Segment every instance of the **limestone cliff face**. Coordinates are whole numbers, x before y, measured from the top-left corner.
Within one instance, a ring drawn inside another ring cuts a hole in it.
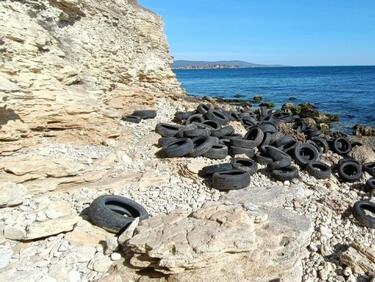
[[[2,69],[10,69],[7,73],[13,75],[12,80],[18,83],[31,80],[25,73],[42,74],[45,80],[49,78],[51,83],[68,85],[80,82],[87,84],[91,88],[96,88],[107,91],[126,85],[145,87],[154,91],[162,91],[166,93],[176,94],[179,90],[178,84],[170,67],[171,60],[161,18],[153,13],[137,5],[136,1],[122,0],[97,1],[92,0],[27,0],[23,1],[5,1],[0,4],[0,13],[2,20],[0,24],[0,35],[2,39],[3,64]],[[22,63],[18,60],[27,61]],[[20,76],[18,80],[15,75]]]
[[[135,0],[2,0],[0,4],[0,78],[1,125],[0,130],[0,140],[15,141],[38,134],[53,136],[64,130],[78,130],[85,135],[85,130],[94,122],[105,124],[107,118],[111,119],[127,109],[130,97],[136,99],[151,100],[159,95],[179,96],[183,93],[170,67],[172,61],[163,29],[163,23],[160,17],[138,5]],[[96,135],[117,136],[117,129],[112,132],[105,132],[117,126],[108,126]],[[121,110],[114,114],[113,109]],[[92,124],[93,129],[99,124]]]

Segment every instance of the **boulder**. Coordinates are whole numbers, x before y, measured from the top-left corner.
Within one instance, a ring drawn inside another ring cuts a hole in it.
[[[124,247],[125,253],[133,253],[130,263],[135,267],[140,268],[151,267],[155,270],[169,275],[183,272],[187,270],[204,268],[226,260],[233,254],[252,251],[255,247],[254,221],[239,205],[212,205],[191,213],[184,211],[175,211],[168,215],[157,216],[141,222],[136,229],[134,237],[129,240],[125,241]]]
[[[175,281],[201,281],[203,276],[206,281],[268,281],[279,278],[283,281],[300,281],[302,276],[302,259],[306,254],[306,250],[312,231],[311,222],[306,218],[281,208],[266,206],[260,209],[255,205],[248,202],[246,206],[228,202],[224,203],[209,204],[192,213],[175,211],[168,215],[161,215],[141,222],[135,231],[134,237],[123,243],[124,252],[129,255],[128,260],[132,266],[141,269],[154,271],[153,276],[168,275],[168,280]],[[131,269],[123,267],[113,275],[127,277],[134,274]],[[267,215],[263,221],[256,220],[258,215]]]
[[[352,150],[348,155],[357,161],[362,164],[370,162],[375,162],[375,153],[371,146],[367,145],[364,145],[360,146],[354,146]]]
[[[3,207],[9,207],[18,205],[22,203],[24,199],[26,194],[26,191],[25,186],[10,182],[0,182],[0,208]]]
[[[355,125],[353,128],[353,134],[356,136],[375,136],[375,128],[369,126],[361,125]]]

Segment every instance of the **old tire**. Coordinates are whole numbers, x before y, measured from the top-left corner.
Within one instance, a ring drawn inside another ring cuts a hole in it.
[[[88,215],[91,222],[96,225],[110,232],[114,233],[118,233],[124,231],[133,220],[138,217],[142,220],[148,218],[148,214],[146,210],[139,204],[134,201],[127,198],[123,197],[109,195],[105,195],[99,197],[92,202],[88,209]]]
[[[375,177],[370,178],[366,183],[365,186],[364,191],[371,194],[375,189]]]
[[[334,139],[331,144],[332,150],[336,153],[341,155],[345,155],[349,153],[352,149],[352,145],[349,139],[345,137],[341,137]]]
[[[207,166],[201,169],[198,173],[199,176],[202,177],[207,177],[212,175],[217,172],[229,171],[233,169],[232,165],[229,163],[224,163],[222,164]]]
[[[234,158],[231,163],[234,169],[239,170],[245,171],[249,173],[251,175],[255,174],[257,171],[257,163],[251,159],[241,158]]]
[[[218,172],[214,173],[212,177],[212,187],[216,189],[224,191],[233,190],[238,190],[247,187],[250,183],[250,174],[247,172],[239,170],[229,170],[231,171]]]
[[[361,165],[357,162],[352,160],[346,160],[348,161],[341,162],[339,165],[338,173],[340,177],[343,181],[350,182],[354,182],[360,180],[360,179],[362,175],[362,169]]]
[[[157,114],[155,110],[137,110],[139,111],[134,111],[132,115],[135,116],[136,116],[142,119],[151,119],[155,118]]]
[[[206,118],[210,120],[213,120],[220,124],[223,124],[227,122],[228,120],[228,119],[225,113],[222,112],[217,110],[209,110],[205,115]]]
[[[182,157],[187,155],[191,153],[193,150],[194,145],[192,140],[187,138],[181,138],[183,139],[178,139],[166,145],[162,150],[163,154],[167,157]]]
[[[244,154],[250,158],[253,158],[255,155],[255,149],[243,148],[242,147],[230,146],[229,149],[229,154],[232,156],[240,155]]]
[[[127,122],[134,123],[140,123],[142,119],[137,116],[129,115],[124,117],[123,116],[122,120]]]
[[[213,146],[214,145],[218,144],[219,142],[218,138],[214,137],[207,137],[203,136],[201,137],[196,137],[192,139],[193,145],[193,150],[190,152],[189,157],[197,157],[202,155],[208,152]]]
[[[375,203],[367,201],[359,201],[354,204],[353,211],[353,216],[364,226],[368,228],[374,229],[375,227],[375,217],[367,214],[366,215],[365,210],[369,211],[373,214],[375,214]]]
[[[174,136],[180,131],[181,127],[177,125],[162,123],[160,123],[156,125],[155,132],[162,136],[163,137],[172,137]]]
[[[294,151],[294,155],[296,163],[301,166],[304,167],[308,164],[317,161],[319,158],[319,153],[316,147],[312,145],[307,143],[302,143],[304,144],[299,144],[295,147]]]
[[[306,171],[312,176],[318,179],[329,179],[331,174],[331,167],[326,164],[325,164],[321,162],[317,161],[315,162],[309,163],[306,168]]]
[[[289,181],[293,179],[298,177],[299,175],[297,167],[293,166],[289,166],[289,167],[282,168],[277,170],[273,170],[271,171],[271,175],[276,179],[280,181]]]
[[[371,162],[369,163],[365,163],[363,166],[363,171],[367,172],[368,173],[372,176],[375,177],[375,162]]]
[[[210,159],[225,159],[228,154],[228,147],[222,144],[214,144],[211,149],[204,154],[202,155]]]

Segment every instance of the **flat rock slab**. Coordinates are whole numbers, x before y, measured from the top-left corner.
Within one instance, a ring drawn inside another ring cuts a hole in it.
[[[23,185],[19,185],[15,183],[9,182],[0,182],[0,208],[5,207],[11,206],[15,206],[21,204],[23,201],[26,193],[26,189]]]
[[[84,165],[68,158],[54,158],[29,154],[25,155],[21,155],[13,157],[7,157],[3,158],[0,165],[0,169],[6,172],[17,176],[21,176],[22,181],[47,177],[59,177],[74,176],[80,173],[85,167]]]
[[[68,232],[73,230],[77,222],[79,221],[80,217],[71,215],[49,220],[41,222],[34,222],[26,227],[24,231],[20,229],[21,230],[15,230],[19,232],[12,232],[10,237],[5,233],[5,237],[15,240],[23,241],[27,241],[44,238],[65,232]]]
[[[175,211],[168,215],[157,216],[141,222],[135,231],[134,237],[124,243],[125,253],[133,253],[130,263],[134,266],[142,268],[147,267],[151,267],[160,272],[167,274],[179,273],[189,269],[203,268],[224,260],[229,256],[236,253],[247,252],[255,248],[254,219],[250,217],[239,205],[230,205],[217,204],[205,207],[195,212],[191,213],[184,211]]]

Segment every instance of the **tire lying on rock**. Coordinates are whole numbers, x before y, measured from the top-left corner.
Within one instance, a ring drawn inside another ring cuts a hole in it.
[[[137,110],[132,113],[133,116],[136,116],[142,119],[152,119],[156,117],[157,115],[156,111],[154,110]]]
[[[189,157],[197,157],[202,155],[208,152],[213,146],[218,144],[219,142],[218,138],[214,137],[210,137],[203,136],[199,137],[196,137],[192,139],[193,145],[193,150],[189,153]]]
[[[88,213],[89,219],[92,223],[110,232],[114,233],[118,233],[124,231],[134,219],[138,217],[142,220],[148,218],[148,213],[141,205],[134,201],[130,199],[124,197],[108,195],[104,195],[99,197],[92,202],[88,209]]]
[[[375,162],[371,162],[369,163],[365,163],[363,166],[363,171],[367,172],[368,173],[372,176],[375,177]]]
[[[123,116],[122,120],[127,122],[134,123],[140,123],[142,119],[140,117],[132,115],[129,115],[124,117]]]
[[[245,171],[249,173],[251,175],[255,174],[257,171],[257,163],[251,159],[241,158],[234,158],[231,163],[234,169],[239,170]]]
[[[352,149],[352,145],[350,141],[347,137],[338,137],[331,142],[331,147],[334,152],[341,155],[345,155],[349,153]]]
[[[353,160],[344,160],[339,163],[338,173],[340,178],[344,181],[349,182],[354,182],[360,180],[360,179],[362,175],[362,169],[361,165],[357,162]]]
[[[203,154],[203,156],[208,158],[211,159],[225,159],[228,154],[228,147],[222,144],[214,144],[210,150]]]
[[[280,181],[289,181],[298,177],[299,177],[299,173],[297,167],[293,166],[288,166],[290,167],[285,167],[280,169],[274,170],[271,171],[271,175],[276,179]]]
[[[181,157],[185,156],[189,154],[193,151],[194,145],[192,140],[187,138],[182,138],[171,142],[164,146],[161,151],[162,155],[166,156],[167,157]]]
[[[373,229],[375,228],[375,203],[368,201],[359,201],[354,204],[353,210],[353,214],[356,219],[364,226]],[[370,213],[366,213],[367,210]],[[369,214],[371,213],[372,215]]]
[[[301,143],[303,144],[299,144],[295,147],[294,152],[295,160],[297,164],[303,167],[309,164],[310,163],[317,161],[319,158],[319,153],[315,146],[312,145],[307,143]]]
[[[180,131],[181,127],[177,125],[162,123],[160,123],[156,125],[155,132],[162,136],[163,137],[172,137],[174,136]]]
[[[317,161],[315,162],[309,163],[306,168],[306,171],[312,176],[318,179],[329,179],[331,175],[331,167],[326,164],[325,164],[321,162]]]
[[[375,177],[370,178],[366,183],[365,186],[364,191],[371,194],[371,192],[372,194],[374,190],[375,192]]]
[[[228,163],[222,163],[224,164],[219,164],[215,165],[207,166],[201,169],[198,173],[199,176],[202,177],[207,177],[211,176],[215,173],[218,172],[229,171],[233,169],[232,164]]]
[[[234,190],[238,190],[247,187],[250,183],[250,175],[248,172],[240,170],[231,170],[229,171],[217,172],[213,174],[212,179],[212,187],[219,190],[223,191]]]

